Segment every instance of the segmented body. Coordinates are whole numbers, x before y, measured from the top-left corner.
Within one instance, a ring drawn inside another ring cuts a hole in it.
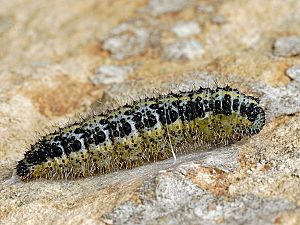
[[[31,146],[31,150],[26,153],[24,159],[18,162],[17,169],[17,174],[23,179],[40,178],[58,178],[86,176],[95,173],[106,173],[121,169],[128,169],[151,162],[166,159],[172,157],[172,153],[179,154],[183,153],[183,144],[195,144],[207,146],[230,143],[239,140],[244,136],[249,136],[259,133],[265,122],[265,114],[256,98],[249,96],[228,87],[215,89],[201,88],[195,91],[172,93],[154,98],[147,98],[94,117],[89,119],[60,129],[55,133],[45,136],[39,141]]]

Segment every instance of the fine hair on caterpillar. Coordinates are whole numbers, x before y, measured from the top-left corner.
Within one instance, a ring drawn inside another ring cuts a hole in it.
[[[42,178],[68,178],[83,177],[98,173],[107,173],[123,169],[129,169],[149,163],[174,157],[176,160],[176,155],[189,152],[188,148],[182,146],[201,146],[194,150],[202,150],[206,147],[233,143],[246,136],[258,134],[265,124],[265,113],[259,104],[259,99],[248,96],[235,89],[225,86],[212,89],[201,87],[195,90],[164,94],[154,97],[141,99],[98,114],[66,126],[40,138],[35,144],[31,145],[30,150],[25,153],[24,159],[20,160],[16,167],[16,174],[23,180]]]

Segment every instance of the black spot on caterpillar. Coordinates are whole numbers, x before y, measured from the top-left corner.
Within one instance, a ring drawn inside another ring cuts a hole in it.
[[[32,145],[30,150],[25,153],[25,157],[16,166],[17,175],[23,180],[35,178],[53,178],[82,177],[97,173],[107,173],[122,169],[128,169],[148,163],[166,159],[178,154],[184,153],[182,146],[186,144],[192,144],[197,143],[201,146],[211,146],[232,143],[239,140],[245,136],[249,136],[259,133],[265,123],[265,112],[259,105],[259,100],[226,86],[226,87],[213,89],[201,87],[197,90],[161,95],[155,98],[147,98],[92,117],[84,121],[75,123],[43,137],[36,143]]]

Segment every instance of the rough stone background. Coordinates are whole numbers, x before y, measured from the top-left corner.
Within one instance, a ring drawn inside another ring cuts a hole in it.
[[[0,214],[0,224],[252,224],[300,224],[300,12],[300,1],[296,0],[198,0],[100,0],[51,0],[2,0],[0,10]],[[247,93],[260,97],[267,112],[267,124],[259,135],[229,146],[179,157],[175,164],[172,159],[127,171],[121,171],[103,176],[97,175],[83,179],[71,180],[40,180],[28,182],[21,182],[13,176],[16,162],[22,158],[25,151],[40,135],[51,131],[54,127],[69,123],[72,118],[119,104],[151,94],[166,92],[170,90],[196,87],[200,85],[212,86],[216,83],[232,85]]]

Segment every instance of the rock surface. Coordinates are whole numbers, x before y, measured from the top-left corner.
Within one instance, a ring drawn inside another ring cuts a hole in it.
[[[195,21],[190,21],[184,22],[180,21],[182,22],[177,22],[172,28],[173,33],[175,33],[179,38],[183,38],[188,37],[190,36],[199,34],[201,31],[198,25]]]
[[[185,40],[177,41],[168,45],[164,48],[164,54],[166,59],[171,60],[193,60],[200,57],[204,52],[204,50],[200,43],[196,40],[191,39],[193,40]]]
[[[274,44],[274,55],[279,56],[287,57],[291,56],[295,56],[300,55],[300,37],[296,36],[292,36],[288,37],[282,37],[277,39]]]
[[[125,66],[122,67],[114,65],[103,65],[95,70],[95,73],[91,78],[92,83],[97,85],[100,84],[120,83],[123,82],[128,74],[132,69],[128,66],[127,67]]]
[[[299,72],[300,0],[282,1],[274,0],[266,1],[254,0],[250,1],[140,0],[95,1],[41,0],[1,1],[0,16],[0,74],[1,78],[0,99],[0,224],[61,224],[296,224],[300,224],[300,88]],[[178,157],[176,162],[172,159],[151,164],[131,170],[73,180],[41,180],[22,182],[14,174],[15,166],[32,143],[58,126],[62,126],[80,115],[90,114],[91,109],[100,111],[131,100],[176,89],[188,89],[200,86],[214,86],[215,82],[221,85],[228,83],[246,93],[260,97],[267,114],[267,123],[260,134],[235,144],[205,151],[200,149],[195,153]],[[200,30],[191,32],[191,27],[196,25]],[[190,21],[192,25],[183,26],[183,21]]]

